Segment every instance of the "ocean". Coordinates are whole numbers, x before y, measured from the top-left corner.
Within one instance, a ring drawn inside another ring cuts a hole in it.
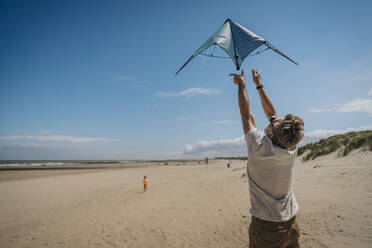
[[[26,169],[33,168],[73,168],[82,168],[103,167],[113,167],[117,166],[120,167],[130,162],[134,162],[136,161],[124,160],[0,160],[0,169],[7,169],[5,168],[13,169],[22,168]]]

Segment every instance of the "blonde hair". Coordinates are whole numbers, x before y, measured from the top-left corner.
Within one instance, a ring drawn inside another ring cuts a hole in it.
[[[304,121],[299,117],[295,115],[291,114],[287,114],[284,118],[285,119],[276,125],[273,125],[273,143],[285,149],[291,148],[297,145],[301,140],[304,136],[303,132],[304,128]]]

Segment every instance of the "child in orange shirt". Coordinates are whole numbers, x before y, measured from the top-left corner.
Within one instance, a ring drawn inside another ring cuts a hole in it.
[[[143,182],[144,188],[144,192],[147,192],[147,188],[148,180],[146,176],[144,176]]]

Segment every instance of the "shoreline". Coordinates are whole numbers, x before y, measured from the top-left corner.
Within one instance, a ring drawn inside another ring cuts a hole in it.
[[[77,174],[90,173],[102,171],[132,169],[148,168],[152,168],[159,167],[157,168],[178,167],[189,167],[193,166],[198,167],[202,167],[206,164],[194,164],[190,162],[187,164],[179,165],[174,162],[170,164],[164,165],[164,163],[156,162],[149,162],[134,162],[118,164],[112,164],[114,163],[96,165],[92,164],[61,165],[45,166],[24,166],[4,167],[0,167],[0,183],[4,181],[19,180],[31,179],[45,177],[53,176],[72,175]],[[210,163],[211,165],[217,161],[211,160]]]

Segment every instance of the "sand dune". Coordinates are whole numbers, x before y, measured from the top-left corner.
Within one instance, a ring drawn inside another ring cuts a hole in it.
[[[230,169],[226,168],[227,161],[212,161],[208,169],[201,165],[145,167],[139,168],[92,170],[83,170],[78,173],[66,172],[38,175],[37,171],[24,175],[25,171],[19,171],[20,177],[8,174],[13,172],[0,171],[0,247],[242,247],[248,247],[248,228],[250,221],[248,188],[247,179],[241,176],[245,171],[245,162],[234,161]],[[302,230],[301,243],[303,247],[371,247],[372,241],[372,195],[372,153],[356,151],[344,158],[337,158],[332,154],[307,162],[298,161],[295,177],[295,192],[300,205],[299,219]],[[142,179],[145,174],[149,179],[149,190],[146,194],[142,192]]]

